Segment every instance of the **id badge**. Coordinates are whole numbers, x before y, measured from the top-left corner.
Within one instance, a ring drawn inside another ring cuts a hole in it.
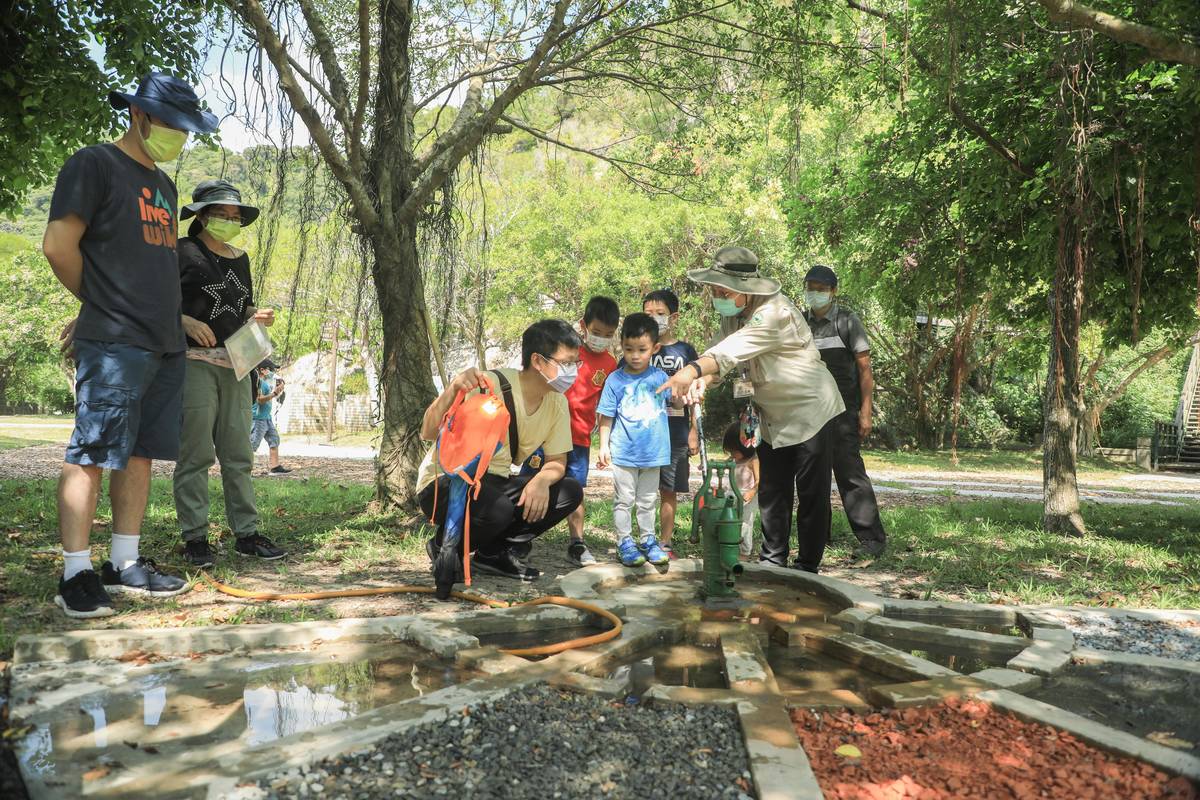
[[[734,398],[742,399],[744,398],[753,397],[755,393],[753,384],[748,378],[738,378],[733,383],[733,394]]]
[[[533,454],[528,461],[529,467],[534,470],[540,470],[543,465],[543,458],[537,454]]]

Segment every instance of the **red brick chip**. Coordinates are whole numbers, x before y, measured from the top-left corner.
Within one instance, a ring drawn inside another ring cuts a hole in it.
[[[969,800],[1091,800],[1197,800],[1196,788],[1184,778],[1174,779],[1145,763],[1100,751],[1068,734],[1040,724],[1025,722],[979,701],[950,699],[941,705],[864,714],[794,710],[790,714],[825,796],[831,800]]]

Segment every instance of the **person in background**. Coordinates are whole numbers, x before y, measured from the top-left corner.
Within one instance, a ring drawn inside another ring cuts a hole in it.
[[[872,402],[874,385],[867,334],[859,316],[837,304],[838,279],[833,269],[824,265],[814,265],[805,276],[806,319],[812,332],[814,342],[825,364],[837,382],[846,410],[835,419],[831,453],[833,472],[850,526],[859,543],[859,556],[877,556],[885,549],[887,537],[879,513],[876,497],[861,454],[860,443],[869,436],[872,425]]]
[[[670,405],[667,410],[671,444],[670,462],[660,470],[660,545],[670,558],[674,558],[672,546],[678,498],[678,494],[690,492],[690,468],[689,457],[699,452],[698,434],[691,422],[691,416],[686,408]],[[679,317],[679,299],[672,290],[665,288],[648,293],[643,299],[643,311],[651,316],[658,325],[660,350],[652,357],[651,365],[670,376],[698,357],[698,353],[690,343],[676,339],[675,333]]]
[[[291,470],[281,465],[279,454],[280,438],[276,428],[272,411],[274,400],[284,392],[285,382],[280,378],[274,378],[274,372],[280,367],[268,359],[260,364],[257,370],[256,390],[252,410],[252,421],[250,439],[252,457],[257,451],[265,436],[269,450],[269,476],[289,474]]]
[[[198,568],[213,566],[213,553],[208,539],[209,519],[208,473],[215,460],[219,460],[226,519],[236,539],[235,552],[273,561],[286,553],[259,532],[251,471],[254,460],[250,446],[251,420],[244,401],[257,376],[250,375],[238,381],[224,343],[249,319],[270,327],[274,322],[274,311],[255,307],[248,254],[231,244],[260,215],[257,208],[242,203],[239,191],[226,181],[203,181],[194,189],[191,203],[183,207],[181,219],[195,218],[178,245],[184,330],[188,341],[180,452],[173,476],[173,494],[187,562]]]
[[[688,271],[689,278],[710,288],[714,311],[720,316],[720,335],[717,343],[663,384],[658,391],[684,397],[688,403],[698,402],[707,386],[718,376],[739,375],[733,395],[750,397],[761,419],[760,440],[757,451],[761,463],[759,492],[763,537],[760,562],[787,567],[793,518],[796,513],[798,555],[793,567],[813,573],[818,572],[831,529],[831,456],[833,419],[845,410],[836,382],[822,361],[802,313],[780,292],[780,282],[760,275],[756,254],[741,246],[726,246],[717,251],[711,267]]]
[[[623,363],[607,380],[597,409],[599,416],[600,450],[597,464],[601,469],[611,465],[614,485],[613,518],[618,537],[618,557],[626,567],[638,566],[648,561],[656,566],[668,563],[669,557],[658,544],[655,534],[654,505],[658,490],[660,469],[670,461],[670,439],[666,408],[671,396],[656,393],[657,388],[668,379],[664,371],[651,366],[651,359],[658,350],[658,324],[645,312],[626,316],[621,331]],[[633,512],[635,508],[640,540],[633,539]]]
[[[572,451],[567,455],[566,474],[578,481],[581,487],[586,487],[589,471],[591,439],[596,425],[596,409],[606,379],[618,366],[610,351],[620,316],[619,306],[614,299],[596,295],[587,302],[579,328],[583,344],[579,351],[580,365],[578,374],[570,389],[565,392],[571,419]],[[582,502],[567,518],[570,541],[567,554],[569,561],[578,566],[589,566],[597,562],[583,540],[584,508]],[[537,473],[544,459],[544,453],[540,448],[522,466],[521,475],[527,478]]]
[[[210,133],[217,129],[217,117],[202,108],[193,88],[175,76],[152,71],[143,78],[134,94],[111,91],[108,98],[111,107],[129,112],[129,128],[117,142],[88,146],[70,156],[57,177],[42,249],[57,279],[83,303],[77,320],[64,331],[65,349],[72,350],[76,366],[76,424],[66,451],[57,496],[64,565],[54,602],[71,618],[103,617],[114,613],[110,592],[162,598],[186,591],[186,581],[159,571],[154,561],[140,555],[141,528],[148,499],[152,461],[177,459],[185,367],[177,245],[177,189],[158,163],[176,160],[191,132]],[[99,575],[93,568],[89,541],[105,468],[109,470],[113,536],[109,560],[103,563]]]
[[[436,535],[427,541],[427,552],[432,563],[441,549],[450,490],[450,476],[443,473],[437,461],[439,425],[460,391],[470,393],[487,388],[502,397],[513,418],[509,431],[516,431],[516,443],[507,432],[502,445],[492,457],[479,492],[470,505],[470,540],[473,550],[472,569],[527,582],[535,580],[542,574],[524,561],[531,542],[569,516],[582,503],[583,489],[566,471],[567,454],[572,452],[570,414],[564,393],[572,387],[579,370],[581,339],[569,323],[555,319],[544,319],[528,327],[522,335],[522,370],[502,369],[487,371],[470,368],[457,375],[427,409],[422,420],[421,437],[434,443],[419,466],[416,487],[420,508],[437,527]],[[534,475],[510,475],[512,463],[523,463],[539,448],[546,454],[540,469]]]
[[[753,552],[754,536],[754,527],[758,510],[758,488],[760,477],[760,466],[756,451],[742,440],[742,425],[736,421],[726,429],[723,439],[723,448],[731,460],[735,462],[735,478],[743,501],[741,535],[739,549],[742,560],[748,560]]]

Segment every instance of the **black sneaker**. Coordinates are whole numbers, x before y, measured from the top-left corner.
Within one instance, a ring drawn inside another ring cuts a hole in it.
[[[577,540],[570,543],[568,549],[568,559],[574,564],[581,567],[593,565],[598,562],[582,540]]]
[[[259,534],[254,534],[238,538],[235,545],[235,549],[239,554],[257,557],[264,560],[276,560],[284,558],[287,554],[284,550],[278,547],[266,537]]]
[[[110,616],[115,613],[110,598],[101,583],[100,576],[93,570],[85,570],[76,574],[69,580],[60,579],[58,591],[54,601],[69,618],[93,618]]]
[[[269,475],[280,475],[289,474],[292,470],[284,467],[281,465],[277,466],[269,469]]]
[[[187,541],[184,546],[184,559],[192,566],[201,569],[214,566],[214,557],[209,542],[205,539],[201,540]]]
[[[108,560],[102,564],[101,574],[104,587],[108,592],[133,594],[154,597],[168,597],[184,593],[188,588],[188,583],[183,579],[160,572],[152,559],[139,557],[135,563],[119,571]]]
[[[473,567],[480,571],[527,582],[535,580],[541,575],[540,571],[526,565],[508,548],[504,548],[498,554],[487,554],[476,552],[472,558]]]

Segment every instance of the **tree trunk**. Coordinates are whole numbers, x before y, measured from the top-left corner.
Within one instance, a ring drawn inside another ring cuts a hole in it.
[[[1064,202],[1059,215],[1059,236],[1055,278],[1050,300],[1051,335],[1048,372],[1044,401],[1044,526],[1047,531],[1067,535],[1083,535],[1085,530],[1081,514],[1077,480],[1077,434],[1082,408],[1079,377],[1081,316],[1083,297],[1083,267],[1088,257],[1084,221],[1077,215],[1080,210],[1076,202]]]
[[[431,346],[418,249],[416,216],[401,218],[399,211],[412,191],[413,139],[409,43],[411,23],[411,2],[399,1],[380,5],[380,37],[377,80],[378,84],[373,119],[375,135],[369,157],[370,179],[380,212],[380,225],[366,236],[374,256],[373,275],[382,330],[383,350],[379,376],[383,397],[383,431],[376,471],[377,500],[383,508],[416,509],[415,475],[426,448],[419,435],[423,413],[435,395],[430,368]]]
[[[424,322],[425,310],[416,243],[416,224],[392,230],[395,235],[386,238],[395,242],[372,242],[375,255],[374,275],[383,334],[383,354],[379,379],[383,388],[383,430],[376,475],[377,498],[384,508],[415,507],[414,485],[417,468],[427,446],[420,438],[420,425],[425,410],[435,394],[430,368],[430,347]]]

